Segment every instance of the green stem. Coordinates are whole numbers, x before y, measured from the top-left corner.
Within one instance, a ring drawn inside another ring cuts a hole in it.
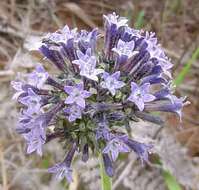
[[[100,153],[99,157],[100,169],[101,183],[101,189],[104,190],[112,190],[112,180],[106,173],[104,167],[102,155]]]

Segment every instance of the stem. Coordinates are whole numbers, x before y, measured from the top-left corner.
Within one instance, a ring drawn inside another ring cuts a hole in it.
[[[101,189],[104,190],[112,190],[112,180],[106,173],[104,167],[102,155],[100,153],[99,157],[100,167],[101,184]]]

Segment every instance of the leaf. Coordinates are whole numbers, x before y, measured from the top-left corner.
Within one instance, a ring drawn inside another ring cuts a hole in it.
[[[176,180],[174,176],[168,171],[164,170],[163,172],[163,176],[166,184],[169,190],[182,190],[182,189],[179,184]]]
[[[194,52],[191,57],[187,62],[176,78],[174,81],[174,84],[177,86],[179,86],[184,80],[187,74],[188,74],[191,67],[192,63],[196,61],[199,56],[199,46]]]
[[[100,160],[99,158],[100,165],[100,169],[101,183],[101,187],[102,185],[101,189],[104,190],[112,190],[112,179],[108,176],[107,175],[105,171],[103,162],[102,155],[99,156]]]

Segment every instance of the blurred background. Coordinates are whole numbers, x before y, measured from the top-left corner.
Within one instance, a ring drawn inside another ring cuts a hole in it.
[[[100,190],[99,171],[97,159],[93,158],[85,165],[79,161],[75,161],[74,182],[69,185],[64,181],[60,183],[47,173],[47,168],[57,162],[62,160],[64,152],[57,141],[52,142],[45,147],[45,153],[43,158],[33,155],[26,155],[23,140],[14,130],[18,113],[18,110],[14,101],[11,101],[12,91],[10,87],[10,81],[15,79],[18,72],[27,72],[32,70],[34,66],[41,58],[27,51],[35,46],[34,42],[45,33],[54,31],[66,24],[72,27],[91,29],[95,27],[102,29],[102,15],[113,12],[114,11],[122,16],[128,17],[130,26],[138,29],[142,29],[155,32],[167,55],[171,58],[174,65],[173,69],[174,79],[176,86],[176,94],[182,96],[187,96],[191,104],[184,108],[182,125],[173,115],[165,115],[167,122],[164,126],[156,126],[150,123],[140,122],[133,126],[132,133],[146,139],[153,139],[156,143],[156,149],[161,161],[162,165],[152,164],[150,166],[142,166],[135,155],[131,154],[125,157],[121,157],[115,166],[117,175],[113,178],[113,189],[122,190],[199,190],[199,71],[199,0],[72,0],[0,0],[0,189],[5,190],[48,190],[46,189],[59,190],[65,189],[74,190]]]

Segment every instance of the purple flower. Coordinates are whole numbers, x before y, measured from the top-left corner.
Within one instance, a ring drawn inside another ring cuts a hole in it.
[[[126,138],[126,136],[122,137],[117,137],[111,138],[113,139],[109,141],[106,146],[103,150],[103,153],[109,154],[111,157],[112,161],[116,161],[117,157],[118,157],[119,153],[123,152],[125,153],[130,151],[129,147],[123,142],[123,138]]]
[[[63,55],[67,57],[70,62],[72,63],[72,61],[76,59],[76,54],[75,41],[77,36],[77,32],[75,31],[78,29],[76,29],[70,30],[68,26],[66,25],[63,29],[59,31],[62,36],[63,36],[63,38],[60,42],[58,41],[61,45],[62,46],[61,51]],[[72,65],[72,66],[74,70],[74,72],[78,72],[77,71],[76,67]]]
[[[86,162],[89,158],[90,151],[99,151],[103,158],[104,166],[106,172],[111,178],[114,173],[113,163],[117,158],[119,154],[134,151],[140,158],[142,162],[148,162],[150,150],[152,146],[130,139],[127,134],[130,130],[131,122],[140,119],[162,125],[164,122],[161,118],[154,115],[150,112],[157,111],[177,113],[181,120],[182,110],[183,106],[189,103],[183,98],[178,98],[173,95],[174,92],[170,85],[173,83],[170,71],[172,66],[170,59],[166,55],[164,50],[158,42],[155,33],[132,29],[127,24],[127,19],[114,14],[104,15],[104,24],[105,34],[99,36],[97,28],[94,28],[91,32],[83,30],[71,29],[67,26],[53,33],[49,34],[42,39],[41,47],[39,49],[45,57],[59,69],[59,73],[51,77],[40,64],[34,71],[18,82],[10,82],[15,91],[14,97],[21,105],[21,113],[18,121],[16,130],[24,137],[27,144],[27,153],[37,152],[41,156],[43,145],[56,138],[67,146],[69,150],[63,162],[57,164],[53,167],[49,168],[49,172],[54,173],[58,179],[66,178],[70,183],[72,180],[72,169],[71,165],[76,150],[82,157],[82,161]],[[105,43],[103,44],[97,42],[103,38]],[[53,128],[49,127],[53,124]]]
[[[42,156],[42,147],[45,143],[46,139],[46,134],[45,130],[49,123],[52,118],[52,115],[50,114],[44,114],[40,113],[37,115],[31,115],[26,112],[22,114],[21,117],[20,122],[19,120],[17,131],[22,134],[25,139],[27,143],[27,153],[29,154],[35,151],[41,156]]]
[[[104,88],[108,89],[111,93],[114,96],[116,92],[116,90],[121,88],[126,85],[125,84],[125,83],[121,81],[118,80],[120,76],[120,71],[118,71],[116,72],[111,75],[109,73],[105,72],[104,71],[102,78],[103,76],[104,81],[102,83],[101,81],[101,86]]]
[[[88,32],[84,30],[81,30],[77,40],[78,41],[78,45],[80,49],[84,54],[89,47],[94,55],[96,47],[96,46],[98,34],[98,30],[96,29],[94,29],[90,32]]]
[[[70,29],[66,24],[64,28],[53,33],[49,33],[43,38],[45,39],[49,40],[48,39],[56,43],[67,43],[68,40],[76,38],[77,34],[77,30],[76,28],[71,30]]]
[[[148,45],[147,49],[150,50],[151,50],[151,48],[155,47],[157,45],[158,41],[156,37],[156,34],[154,32],[150,32],[146,31],[144,36],[144,40],[146,41]]]
[[[68,115],[68,120],[71,122],[76,121],[74,120],[79,119],[83,116],[82,115],[83,108],[75,104],[72,104],[71,106],[65,109],[64,108],[64,112],[68,114],[69,116]]]
[[[154,93],[154,95],[156,98],[156,100],[160,100],[167,99],[172,100],[172,94],[173,88],[172,83],[169,83],[165,85],[163,83],[163,88],[158,91]]]
[[[34,71],[28,75],[28,82],[29,84],[34,86],[40,89],[41,88],[42,88],[46,81],[49,76],[48,72],[46,72],[44,68],[42,67],[44,66],[38,65],[37,64],[35,71]]]
[[[141,31],[139,30],[134,29],[129,27],[125,27],[125,30],[122,36],[121,35],[121,40],[125,42],[130,42],[131,40],[135,40],[139,38],[141,38]]]
[[[17,100],[22,94],[26,93],[23,88],[23,82],[19,81],[18,82],[14,81],[11,81],[11,85],[16,91],[17,92],[13,95],[12,99]]]
[[[171,74],[169,70],[173,67],[173,65],[170,60],[171,59],[168,59],[164,53],[163,51],[162,53],[159,57],[159,59],[158,57],[159,64],[161,67],[165,75],[169,77],[170,78],[172,78]]]
[[[104,43],[105,43],[104,47],[105,55],[108,60],[113,58],[112,55],[112,50],[117,43],[119,39],[122,35],[124,33],[124,29],[127,25],[127,19],[123,17],[120,17],[114,13],[106,16],[107,15],[103,15],[105,22],[104,24],[105,28],[105,36]]]
[[[55,46],[55,47],[52,45],[48,45],[48,44],[46,45],[42,45],[39,49],[41,53],[55,65],[59,70],[64,71],[66,70],[66,65],[64,60],[63,55],[61,52],[60,47]]]
[[[47,170],[51,173],[55,173],[56,174],[56,178],[59,180],[61,180],[65,177],[68,181],[69,183],[72,182],[72,174],[71,163],[73,159],[76,149],[76,143],[73,143],[73,144],[71,148],[67,154],[66,157],[63,162],[59,163],[52,167]]]
[[[185,101],[186,99],[186,97],[177,98],[175,95],[171,95],[170,100],[171,101],[161,102],[159,104],[147,105],[146,107],[146,111],[156,111],[171,112],[176,113],[179,117],[181,122],[182,113],[182,110],[183,106],[190,104],[190,102],[189,101]]]
[[[151,94],[149,94],[149,90],[150,84],[148,83],[143,84],[142,86],[138,86],[136,83],[132,82],[131,83],[131,93],[127,100],[131,101],[131,102],[135,103],[139,110],[142,111],[144,110],[144,103],[146,102],[150,102],[154,100],[155,100],[155,96],[154,96]]]
[[[96,134],[96,140],[98,140],[102,139],[106,141],[109,141],[111,139],[112,135],[110,132],[109,128],[108,124],[109,125],[107,118],[106,119],[104,114],[103,114],[101,115],[97,118],[96,125],[97,125]]]
[[[98,129],[97,127],[96,134],[96,139],[99,140],[97,139],[102,139],[109,140],[110,138],[110,133],[108,129],[109,128],[103,127],[105,128],[100,127]]]
[[[143,164],[144,160],[146,162],[148,162],[148,158],[149,152],[152,148],[154,146],[150,145],[147,145],[143,143],[138,142],[130,139],[126,140],[125,141],[126,145],[128,145],[140,158]]]
[[[127,19],[124,17],[118,17],[120,16],[115,14],[117,13],[113,12],[112,14],[107,15],[103,15],[104,18],[106,23],[105,22],[105,26],[106,24],[111,25],[115,25],[117,29],[118,28],[123,27],[123,26],[127,26],[128,19]]]
[[[98,75],[104,72],[104,70],[102,69],[96,69],[96,58],[97,57],[93,56],[88,57],[81,55],[82,59],[77,60],[73,61],[73,63],[79,66],[80,71],[80,75],[83,76],[84,76],[89,79],[96,81],[98,81],[98,79],[97,75]],[[79,56],[80,58],[80,55]]]
[[[58,179],[60,181],[65,177],[69,183],[72,182],[72,169],[69,167],[63,162],[64,163],[59,163],[52,167],[48,169],[48,172],[51,173],[56,173],[56,179]]]
[[[158,45],[157,39],[155,35],[155,33],[151,32],[147,32],[145,33],[145,37],[144,39],[147,43],[147,49],[150,54],[151,59],[152,58],[156,58],[158,60],[158,64],[162,67],[164,74],[165,74],[171,78],[171,73],[167,70],[171,69],[173,65],[172,64],[165,54],[159,43]]]
[[[122,56],[124,56],[128,58],[133,57],[136,53],[137,55],[138,51],[134,51],[135,47],[135,44],[134,40],[127,42],[125,42],[121,40],[119,40],[116,47],[115,46],[112,50],[116,53],[121,57]]]
[[[44,45],[41,46],[40,51],[49,59],[61,70],[66,70],[65,57],[72,63],[72,61],[76,59],[76,54],[75,52],[76,50],[74,42],[77,36],[77,34],[76,29],[70,30],[68,26],[67,25],[61,30],[59,30],[51,34],[48,34],[44,39]],[[77,68],[73,65],[72,64],[72,68],[74,72],[77,72]]]
[[[28,95],[24,97],[20,98],[21,99],[19,101],[23,104],[27,106],[27,113],[31,114],[36,113],[38,113],[40,111],[42,98],[40,97],[42,96],[37,95],[30,87],[28,90]]]
[[[83,83],[79,83],[74,86],[65,86],[64,88],[65,92],[69,95],[66,99],[65,102],[67,104],[73,104],[75,103],[82,108],[85,108],[85,99],[91,96],[91,93],[88,91],[84,90],[84,86]]]
[[[83,51],[77,50],[76,54],[77,53],[78,60],[74,60],[73,63],[79,65],[80,60],[85,61],[83,62],[87,62],[92,55],[91,48],[88,48],[85,53],[85,54],[81,52]]]
[[[24,111],[20,113],[20,115],[19,119],[17,123],[16,131],[20,134],[22,134],[30,132],[33,126],[32,123],[34,123],[34,118],[35,118],[34,116],[30,114],[25,111]]]
[[[38,155],[42,156],[42,147],[45,143],[46,139],[46,134],[44,126],[43,127],[42,123],[38,123],[38,125],[37,125],[34,123],[35,126],[33,127],[29,133],[27,133],[23,134],[24,137],[27,142],[27,153],[29,154],[35,151],[36,151]]]
[[[46,140],[46,129],[52,119],[56,114],[58,112],[63,108],[63,104],[61,103],[59,103],[55,106],[49,111],[45,113],[40,113],[42,112],[37,113],[37,115],[32,115],[26,112],[22,112],[21,117],[18,124],[18,130],[20,134],[21,132],[27,142],[27,153],[29,154],[35,151],[40,155],[42,155],[42,145],[45,144]]]

